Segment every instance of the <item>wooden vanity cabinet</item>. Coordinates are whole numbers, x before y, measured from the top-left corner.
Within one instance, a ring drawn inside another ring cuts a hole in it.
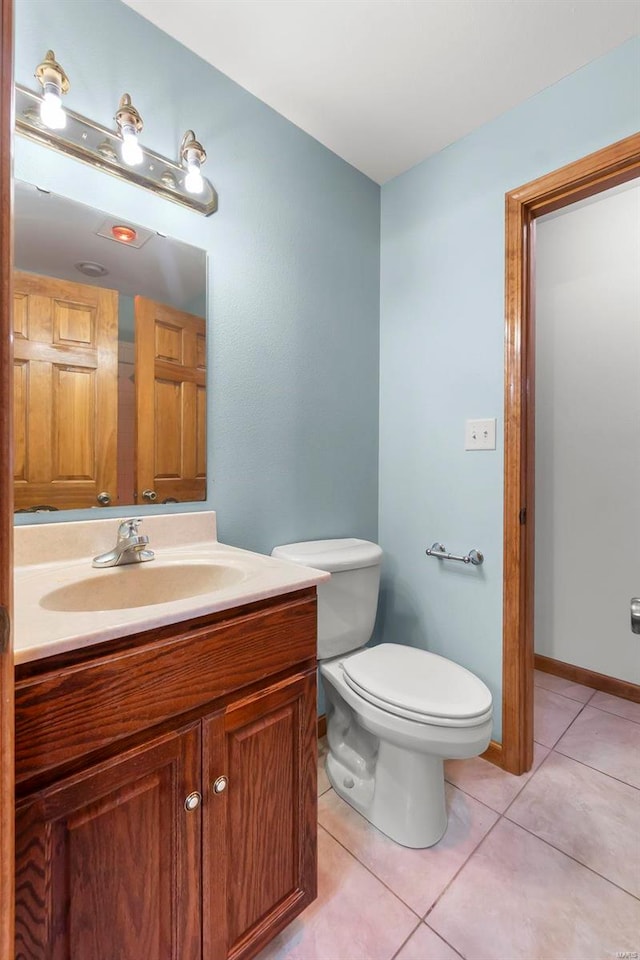
[[[189,626],[133,638],[126,651],[109,652],[108,645],[76,664],[66,655],[63,664],[17,670],[17,796],[16,960],[249,960],[316,896],[316,802],[315,589],[272,601]],[[229,690],[218,661],[224,662],[239,637],[252,654],[249,682]],[[175,677],[165,663],[164,718],[158,721],[158,704],[164,700],[151,665],[167,645],[175,655]],[[58,739],[53,767],[32,739],[52,730]],[[179,702],[190,707],[175,715],[174,679],[197,691]],[[135,697],[144,699],[154,724],[141,727]],[[102,703],[102,724],[91,723],[91,705],[96,696]],[[65,713],[69,700],[75,702],[76,716]],[[76,695],[84,683],[86,696],[82,702]],[[137,670],[138,687],[127,672]]]
[[[17,850],[16,901],[16,959],[33,958],[52,960],[114,960],[127,957],[182,958],[193,960],[201,957],[199,911],[201,850],[199,817],[184,811],[185,787],[199,785],[200,737],[198,726],[166,735],[93,768],[58,782],[18,806],[16,817]]]

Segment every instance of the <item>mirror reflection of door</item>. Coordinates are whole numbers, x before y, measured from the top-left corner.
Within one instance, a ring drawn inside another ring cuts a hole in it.
[[[118,292],[108,289],[16,271],[14,277],[14,406],[15,506],[17,510],[38,507],[60,509],[93,507],[105,502],[104,496],[116,503]]]
[[[201,500],[206,496],[206,320],[187,312],[138,296],[135,300],[136,466],[136,499],[138,503]]]
[[[16,355],[16,509],[24,511],[154,503],[204,499],[206,490],[205,409],[205,333],[207,310],[207,259],[204,251],[146,227],[26,183],[15,182]],[[150,374],[136,371],[136,300],[139,296],[152,304],[160,323],[140,349]],[[108,301],[114,318],[104,326]],[[137,405],[144,420],[139,430],[136,425]],[[141,394],[141,383],[147,384],[148,396]],[[138,452],[136,438],[147,441]],[[136,475],[138,459],[143,475]]]

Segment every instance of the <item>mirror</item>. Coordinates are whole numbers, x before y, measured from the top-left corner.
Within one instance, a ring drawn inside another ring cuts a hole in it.
[[[206,252],[123,219],[21,182],[15,182],[14,367],[15,508],[17,512],[203,500],[206,496],[206,353],[207,271]]]

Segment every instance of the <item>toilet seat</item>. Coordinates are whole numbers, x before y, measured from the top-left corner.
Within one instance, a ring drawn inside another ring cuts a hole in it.
[[[492,715],[492,696],[485,684],[471,672],[450,660],[424,650],[397,644],[382,644],[372,648],[366,648],[340,661],[346,683],[359,696],[388,713],[418,722],[444,726],[474,726],[485,722]]]

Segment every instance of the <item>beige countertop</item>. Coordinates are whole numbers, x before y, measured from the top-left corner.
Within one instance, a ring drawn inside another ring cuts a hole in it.
[[[155,550],[155,559],[146,563],[125,565],[100,570],[91,567],[91,558],[115,546],[119,519],[44,524],[16,527],[15,542],[14,655],[15,663],[23,663],[97,643],[307,588],[329,579],[328,573],[222,544],[217,541],[215,514],[212,510],[192,513],[147,516],[139,530],[150,538],[149,548]],[[194,583],[200,573],[221,571],[219,583],[214,589],[188,597],[144,604],[147,572],[142,568],[167,569],[160,576],[171,584],[173,574],[185,574],[194,573]],[[131,594],[131,583],[141,584],[135,605],[114,609],[64,609],[58,598],[81,582],[87,593],[88,606],[99,605],[100,588],[106,584],[105,578],[117,578],[115,584],[122,583],[124,578]]]

